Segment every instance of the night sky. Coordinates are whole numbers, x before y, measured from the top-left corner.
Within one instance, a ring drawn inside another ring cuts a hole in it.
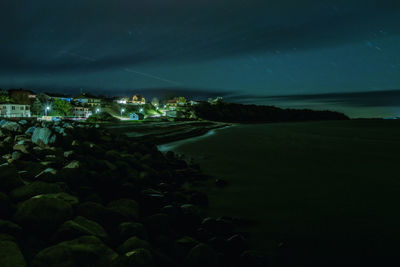
[[[227,101],[297,107],[330,108],[345,112],[352,116],[400,116],[400,0],[302,0],[142,0],[5,0],[0,2],[0,88],[22,88],[70,93],[76,93],[80,91],[109,94],[131,94],[139,91],[149,95],[171,91],[195,98],[218,95],[224,96]]]

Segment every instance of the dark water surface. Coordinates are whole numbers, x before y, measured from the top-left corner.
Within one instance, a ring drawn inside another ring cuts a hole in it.
[[[245,217],[256,222],[245,230],[251,234],[250,243],[259,249],[271,252],[271,261],[277,266],[399,266],[400,238],[400,121],[385,121],[348,121],[326,122],[286,123],[250,125],[239,125],[219,130],[209,136],[171,144],[168,148],[195,159],[205,172],[228,181],[230,185],[222,190],[211,186],[205,189],[210,198],[211,206],[210,215],[225,215]]]

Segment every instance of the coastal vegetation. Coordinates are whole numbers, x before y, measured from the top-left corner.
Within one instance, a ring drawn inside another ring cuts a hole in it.
[[[345,120],[350,119],[342,113],[329,111],[318,111],[306,109],[284,109],[272,106],[244,105],[243,104],[229,103],[219,101],[214,104],[206,102],[202,102],[197,105],[191,106],[197,117],[202,119],[225,122],[240,122],[244,123],[267,122],[305,121],[326,120]]]

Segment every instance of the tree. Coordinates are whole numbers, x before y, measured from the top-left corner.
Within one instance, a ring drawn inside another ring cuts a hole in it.
[[[32,113],[36,115],[40,115],[43,114],[44,110],[44,106],[41,101],[40,101],[37,97],[31,107],[31,109]]]
[[[160,102],[158,98],[154,97],[151,102],[152,105],[156,107],[159,106]]]
[[[10,97],[9,96],[7,92],[6,93],[2,92],[0,92],[0,103],[10,103],[12,102]]]
[[[68,116],[72,114],[72,108],[71,104],[67,101],[59,99],[56,99],[53,104],[53,114],[61,116]]]
[[[179,105],[180,104],[186,104],[186,100],[187,101],[185,97],[178,97],[176,98]]]

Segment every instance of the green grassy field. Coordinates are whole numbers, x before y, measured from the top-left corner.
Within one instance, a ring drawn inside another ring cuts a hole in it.
[[[398,264],[390,265],[392,261],[400,262],[398,255],[400,251],[400,167],[400,121],[379,120],[261,124],[257,125],[241,125],[221,130],[215,135],[179,146],[174,150],[195,159],[205,172],[227,180],[230,185],[223,190],[210,186],[203,189],[209,194],[211,205],[211,215],[226,215],[243,217],[253,220],[254,224],[243,229],[251,233],[251,244],[260,249],[270,252],[273,265],[281,266],[398,266]]]

